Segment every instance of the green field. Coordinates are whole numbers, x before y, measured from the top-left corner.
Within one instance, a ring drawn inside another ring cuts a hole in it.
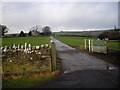
[[[80,47],[84,48],[84,39],[96,39],[98,38],[90,37],[67,37],[59,36],[55,36],[55,38],[71,46],[76,47]],[[109,44],[109,49],[120,49],[119,44],[120,46],[120,42],[109,42],[108,46]]]
[[[79,46],[84,46],[84,39],[96,39],[92,37],[67,37],[59,36],[55,36],[55,38],[71,46],[76,46],[74,47]]]
[[[38,37],[22,37],[8,38],[2,38],[2,46],[7,46],[14,45],[12,44],[19,45],[17,44],[21,45],[25,43],[31,44],[32,46],[36,45],[40,45],[44,44],[42,45],[46,44],[50,44],[50,40],[48,36],[42,36]]]

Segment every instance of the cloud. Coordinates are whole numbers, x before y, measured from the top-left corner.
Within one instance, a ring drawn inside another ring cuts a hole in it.
[[[7,2],[3,3],[3,18],[2,16],[3,22],[1,22],[10,28],[10,33],[15,32],[19,32],[22,30],[28,32],[30,28],[36,25],[41,25],[41,27],[45,25],[48,25],[52,27],[53,31],[65,30],[81,29],[87,29],[91,28],[95,29],[102,28],[113,28],[113,25],[117,25],[117,19],[118,21],[117,14],[117,3],[113,2],[110,3],[106,2],[84,2],[62,2],[63,3],[56,2],[52,3],[38,2]]]
[[[18,1],[14,0],[1,0],[4,2],[118,2],[120,0],[16,0]]]

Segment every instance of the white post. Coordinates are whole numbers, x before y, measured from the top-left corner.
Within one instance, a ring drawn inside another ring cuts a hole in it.
[[[89,52],[91,50],[90,47],[90,38],[89,41]]]
[[[91,41],[91,47],[93,53],[93,38]]]
[[[84,41],[85,45],[85,50],[86,48],[86,38]]]

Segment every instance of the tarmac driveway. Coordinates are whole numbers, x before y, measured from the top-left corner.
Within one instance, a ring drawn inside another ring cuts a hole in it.
[[[58,56],[62,59],[63,69],[64,67],[64,72],[70,72],[80,70],[103,70],[108,69],[112,70],[113,69],[117,69],[116,66],[113,65],[109,63],[104,61],[104,60],[96,58],[95,56],[92,56],[88,54],[76,49],[69,46],[57,40],[52,37],[51,36],[51,40],[55,42],[56,44],[56,49]]]
[[[115,66],[109,63],[108,63],[101,59],[99,59],[95,57],[85,53],[81,51],[71,47],[57,40],[52,37],[50,37],[52,41],[54,41],[56,44],[56,49],[58,56],[62,59],[62,63],[64,71],[58,78],[52,81],[50,81],[42,85],[38,85],[34,87],[36,88],[118,88],[119,86],[119,72],[118,67]]]

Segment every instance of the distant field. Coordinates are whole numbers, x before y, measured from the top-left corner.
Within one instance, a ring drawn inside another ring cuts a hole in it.
[[[25,43],[31,44],[32,46],[36,45],[49,44],[50,40],[48,36],[42,36],[38,37],[22,37],[8,38],[2,38],[2,46],[9,46],[13,44],[19,45],[17,44],[21,45]]]
[[[59,35],[79,35],[83,36],[88,35],[97,37],[97,36],[101,34],[106,30],[100,30],[96,31],[79,31],[73,32],[75,31],[70,31],[58,32],[54,32],[54,34]]]
[[[96,39],[98,38],[88,37],[67,37],[59,36],[55,36],[55,38],[71,46],[76,47],[80,47],[84,48],[84,39]],[[108,44],[110,49],[120,49],[119,44],[120,46],[120,42],[109,42],[109,44]]]

